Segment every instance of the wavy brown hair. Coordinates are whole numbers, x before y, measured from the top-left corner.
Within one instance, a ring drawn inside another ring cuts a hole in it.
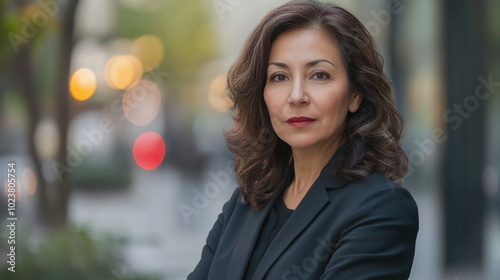
[[[261,209],[271,197],[283,175],[285,169],[292,160],[291,146],[279,139],[273,130],[263,95],[266,80],[268,60],[273,42],[280,34],[293,29],[318,29],[330,35],[338,45],[348,76],[350,90],[362,95],[362,100],[358,110],[354,113],[348,113],[345,123],[343,137],[347,151],[336,174],[348,183],[374,173],[381,173],[391,180],[399,184],[407,171],[408,159],[400,144],[400,139],[403,133],[404,119],[395,107],[391,83],[383,71],[383,59],[376,50],[372,36],[358,19],[346,10],[333,4],[310,1],[292,1],[281,6],[268,13],[248,38],[240,56],[230,69],[227,79],[229,95],[232,99],[235,125],[230,131],[224,131],[227,147],[235,156],[235,170],[244,200],[250,203],[256,209]]]

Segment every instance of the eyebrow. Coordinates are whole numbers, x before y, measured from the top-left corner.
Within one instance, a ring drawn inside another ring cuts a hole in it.
[[[338,68],[333,63],[328,60],[324,59],[318,59],[311,61],[307,63],[306,64],[307,67],[311,67],[315,65],[316,65],[321,62],[325,62],[330,64],[336,68]],[[282,68],[287,68],[288,70],[289,66],[287,64],[280,62],[270,62],[268,66],[273,65],[275,65]]]

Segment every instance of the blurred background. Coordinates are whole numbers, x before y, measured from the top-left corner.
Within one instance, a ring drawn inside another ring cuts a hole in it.
[[[222,130],[231,128],[230,103],[225,94],[225,76],[251,31],[268,11],[288,1],[280,0],[0,0],[0,220],[0,279],[184,279],[198,262],[208,233],[237,184],[232,169],[232,157],[225,147]],[[500,48],[500,0],[404,0],[340,1],[335,2],[358,16],[372,34],[385,61],[385,70],[394,83],[398,107],[406,119],[406,134],[403,143],[411,165],[403,184],[413,195],[419,205],[420,227],[411,280],[444,279],[500,279],[500,205],[499,177],[500,167]],[[15,175],[16,273],[9,272],[9,227],[8,174]]]

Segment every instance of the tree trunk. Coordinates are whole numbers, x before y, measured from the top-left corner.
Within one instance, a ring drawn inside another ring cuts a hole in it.
[[[17,69],[13,79],[19,88],[25,100],[28,113],[28,123],[27,134],[29,146],[28,148],[29,154],[33,161],[35,174],[37,178],[38,217],[42,224],[56,229],[64,226],[66,222],[68,214],[68,205],[71,189],[69,173],[63,174],[55,184],[48,184],[44,179],[42,172],[41,161],[36,152],[35,145],[35,131],[37,123],[40,118],[40,110],[37,98],[39,95],[36,90],[32,57],[32,41],[21,47],[13,63]],[[69,80],[71,56],[74,43],[73,38],[74,21],[76,8],[78,4],[78,0],[71,0],[59,7],[59,12],[61,24],[60,44],[59,71],[57,76],[56,87],[57,108],[56,117],[57,124],[60,134],[60,146],[56,158],[57,163],[67,166],[66,158],[67,156],[67,135],[71,117],[69,107]],[[21,7],[26,4],[26,1],[18,1],[16,7]]]
[[[25,100],[28,114],[28,121],[27,134],[26,136],[28,140],[28,152],[33,162],[34,168],[34,172],[37,178],[37,195],[39,207],[38,218],[44,222],[50,214],[49,203],[49,199],[47,195],[47,185],[43,177],[42,172],[41,162],[35,148],[35,131],[37,123],[40,118],[40,110],[38,106],[40,103],[37,99],[38,94],[34,85],[34,79],[31,54],[32,54],[32,44],[28,44],[23,48],[21,49],[16,58],[14,65],[17,65],[17,73],[13,79],[19,88]]]
[[[75,14],[76,8],[78,4],[78,0],[72,0],[63,6],[64,10],[61,19],[60,56],[60,66],[56,90],[57,94],[57,125],[59,129],[61,139],[58,154],[56,160],[57,162],[67,166],[67,150],[66,148],[68,144],[67,137],[70,120],[69,86],[70,66],[72,50],[74,45],[73,35]],[[67,220],[68,212],[68,204],[71,191],[71,187],[69,173],[64,173],[55,188],[53,208],[51,214],[50,225],[57,228],[64,226]]]

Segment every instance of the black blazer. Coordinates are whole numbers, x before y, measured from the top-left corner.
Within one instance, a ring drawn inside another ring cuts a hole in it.
[[[413,261],[417,233],[419,228],[417,205],[408,191],[379,174],[373,174],[362,180],[346,185],[335,173],[338,167],[342,153],[340,148],[322,171],[286,223],[269,246],[251,280],[263,279],[278,280],[282,279],[295,280],[312,279],[359,280],[363,279],[397,280],[408,279]],[[255,211],[249,203],[243,204],[239,186],[234,192],[230,200],[223,206],[223,210],[209,233],[198,264],[188,276],[187,280],[242,280],[253,249],[264,221],[277,198],[277,190],[263,210]],[[293,167],[289,166],[285,172],[285,178]]]

